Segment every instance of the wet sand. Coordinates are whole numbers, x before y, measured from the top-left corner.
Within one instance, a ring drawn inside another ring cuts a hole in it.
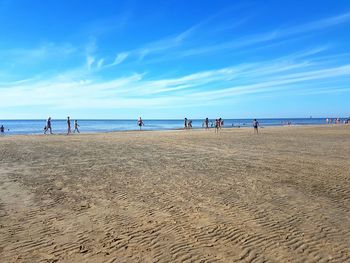
[[[215,135],[214,130],[131,132],[96,134],[0,137],[0,262],[350,262],[350,126],[338,126],[261,128],[261,134],[254,136],[251,129],[226,129]]]

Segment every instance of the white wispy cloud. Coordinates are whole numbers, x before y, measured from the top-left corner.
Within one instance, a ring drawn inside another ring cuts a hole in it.
[[[109,58],[100,54],[96,39],[91,39],[81,53],[81,60],[75,68],[56,74],[10,81],[3,81],[0,85],[1,109],[15,105],[24,107],[49,105],[54,108],[67,109],[102,108],[107,109],[145,107],[162,108],[202,105],[206,103],[219,103],[223,100],[242,98],[256,94],[276,94],[280,92],[288,92],[302,96],[330,93],[350,92],[350,87],[343,83],[350,78],[350,63],[340,58],[349,57],[348,53],[330,55],[326,53],[332,45],[315,46],[274,58],[261,59],[254,62],[235,64],[220,68],[206,70],[179,75],[175,77],[159,77],[152,73],[147,74],[143,72],[121,73],[123,76],[112,79],[103,76],[103,70],[107,69],[112,71],[111,67],[139,61],[152,56],[160,58],[157,62],[170,59],[177,59],[191,56],[221,52],[254,46],[259,46],[263,43],[273,43],[281,39],[291,39],[299,35],[304,35],[346,23],[350,21],[350,12],[340,15],[315,21],[305,24],[242,37],[229,41],[212,44],[197,44],[198,39],[192,38],[199,33],[204,23],[199,23],[177,34],[146,44],[139,48],[117,53],[115,57]],[[77,49],[70,45],[61,45],[50,43],[31,49],[14,49],[5,55],[28,61],[64,56],[74,53]],[[241,25],[238,20],[237,26]],[[333,84],[337,85],[334,89]]]
[[[123,53],[119,53],[116,57],[112,64],[110,65],[112,66],[117,65],[121,63],[128,57],[128,53],[126,52],[121,52]]]
[[[101,69],[103,65],[104,61],[104,59],[102,58],[98,60],[97,65],[97,69]]]
[[[191,26],[179,33],[170,35],[152,42],[145,44],[141,47],[118,54],[116,59],[122,59],[122,61],[128,56],[135,56],[138,61],[143,60],[147,56],[153,54],[157,54],[168,51],[172,49],[180,47],[185,41],[189,39],[202,27],[208,23],[208,22],[212,18],[208,18],[196,24]],[[120,64],[118,63],[113,63],[113,65]]]
[[[12,83],[8,86],[2,86],[0,90],[1,103],[0,108],[5,108],[15,104],[19,106],[31,106],[50,105],[55,108],[66,109],[100,108],[107,109],[143,107],[160,108],[167,108],[185,106],[189,103],[193,106],[205,103],[220,103],[220,101],[238,97],[242,98],[254,94],[271,94],[286,91],[302,95],[338,92],[350,92],[350,87],[343,86],[339,87],[339,80],[350,77],[350,64],[334,65],[333,61],[314,61],[306,56],[322,50],[321,47],[313,50],[306,50],[271,60],[253,62],[212,70],[203,71],[171,78],[157,79],[150,80],[145,74],[135,73],[130,75],[109,80],[102,80],[91,77],[83,79],[79,76],[74,78],[74,74],[41,80],[26,80]],[[337,83],[337,88],[331,89],[332,83]],[[94,58],[89,61],[94,64]]]
[[[87,56],[86,59],[86,64],[88,69],[91,70],[93,63],[94,65],[95,59],[93,56]]]
[[[277,90],[286,89],[292,84],[299,83],[304,83],[311,80],[319,80],[326,79],[343,76],[350,76],[350,64],[337,67],[329,68],[320,70],[301,72],[290,74],[283,75],[278,78],[275,77],[271,79],[267,78],[265,81],[257,83],[244,85],[239,85],[219,90],[215,90],[204,92],[196,93],[194,96],[204,98],[213,98],[218,99],[230,97],[239,95],[255,93],[260,93],[264,92]]]
[[[176,35],[164,38],[144,45],[144,46],[138,49],[132,50],[127,53],[135,54],[137,55],[139,60],[143,60],[145,56],[152,54],[158,54],[175,48],[180,47],[183,42],[187,39],[200,27],[201,23],[198,24],[193,26]]]
[[[350,21],[350,12],[346,13],[345,13],[338,15],[315,21],[298,26],[282,29],[281,35],[291,35],[310,32],[310,31],[321,30],[331,27],[346,23]]]
[[[223,53],[229,50],[241,49],[252,46],[260,45],[263,43],[275,42],[279,40],[294,38],[301,35],[306,35],[311,32],[317,32],[332,27],[350,22],[350,12],[322,19],[299,25],[287,27],[280,27],[271,31],[245,36],[240,36],[229,41],[225,41],[213,44],[204,43],[198,42],[194,39],[191,43],[190,47],[181,47],[184,40],[199,28],[200,24],[195,26],[174,37],[163,39],[147,45],[139,49],[130,51],[131,54],[137,52],[142,59],[147,55],[155,54],[156,55],[164,55],[162,58],[153,60],[155,62],[160,62],[164,60],[171,60],[185,57],[194,56],[219,52]],[[237,21],[237,26],[242,24],[250,18],[248,17]],[[168,49],[177,49],[169,55]]]

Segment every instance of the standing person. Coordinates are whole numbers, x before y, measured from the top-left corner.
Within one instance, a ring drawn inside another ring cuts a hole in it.
[[[79,134],[80,132],[78,128],[80,125],[78,125],[77,120],[74,120],[74,131],[73,131],[75,134],[76,130]]]
[[[215,122],[215,133],[218,133],[220,127],[220,123],[219,119],[216,119]]]
[[[1,134],[4,134],[4,131],[5,129],[3,125],[1,125],[0,130]]]
[[[207,117],[205,120],[205,128],[208,129],[209,129],[209,120]]]
[[[67,120],[67,134],[68,136],[71,132],[71,125],[70,118],[68,115]]]
[[[220,123],[220,129],[224,126],[224,122],[222,118],[219,119]]]
[[[187,129],[188,127],[188,121],[186,117],[185,116],[184,123],[184,129]]]
[[[51,118],[50,116],[47,120],[46,125],[44,129],[44,133],[45,135],[47,131],[50,130],[50,134],[54,134],[52,132],[51,122]]]
[[[259,122],[255,119],[253,120],[254,134],[256,132],[258,135],[258,130]]]
[[[141,118],[140,116],[137,122],[140,129],[141,131],[141,128],[144,124],[142,119]]]

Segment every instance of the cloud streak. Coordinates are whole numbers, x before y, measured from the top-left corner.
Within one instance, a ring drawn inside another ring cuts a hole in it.
[[[189,103],[194,106],[205,103],[218,103],[222,100],[238,97],[242,98],[255,94],[275,94],[282,91],[296,92],[296,88],[299,95],[316,94],[336,92],[350,92],[350,87],[334,88],[328,88],[333,82],[338,83],[340,78],[350,78],[350,63],[336,66],[332,65],[332,61],[297,61],[309,54],[314,54],[318,49],[312,51],[305,51],[285,56],[288,60],[281,58],[265,61],[235,65],[229,67],[212,70],[198,72],[177,77],[151,80],[144,74],[135,74],[110,80],[87,79],[53,78],[39,81],[34,79],[25,80],[11,83],[0,88],[0,94],[2,101],[0,108],[5,108],[15,104],[22,107],[29,106],[51,105],[53,108],[68,109],[98,108],[109,109],[142,107],[161,108],[167,108],[185,106]],[[327,79],[327,86],[320,84]],[[90,59],[90,66],[94,63],[94,59]]]
[[[175,59],[206,54],[210,54],[230,50],[240,49],[256,45],[290,38],[306,34],[312,32],[316,32],[350,22],[350,13],[346,13],[339,15],[330,17],[310,22],[302,25],[298,25],[290,27],[280,28],[267,32],[235,38],[236,39],[215,44],[204,44],[198,43],[194,40],[188,44],[196,47],[183,47],[184,41],[197,30],[201,27],[201,23],[190,28],[174,37],[163,39],[147,45],[139,49],[128,51],[131,55],[136,53],[142,60],[147,56],[152,55],[165,55],[163,58],[154,60],[157,62],[161,62],[162,60]],[[248,17],[238,20],[234,26],[239,26],[248,20],[250,18]],[[169,50],[174,50],[171,57],[167,54]],[[216,28],[213,28],[213,32],[221,31]],[[231,27],[227,27],[226,30],[230,28]]]

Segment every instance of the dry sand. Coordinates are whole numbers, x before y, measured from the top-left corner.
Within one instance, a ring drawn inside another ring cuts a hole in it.
[[[108,134],[0,137],[0,262],[350,262],[350,126],[341,126],[335,127],[282,127],[262,129],[260,136],[254,136],[251,129],[228,129],[216,134],[212,131],[121,132]]]

